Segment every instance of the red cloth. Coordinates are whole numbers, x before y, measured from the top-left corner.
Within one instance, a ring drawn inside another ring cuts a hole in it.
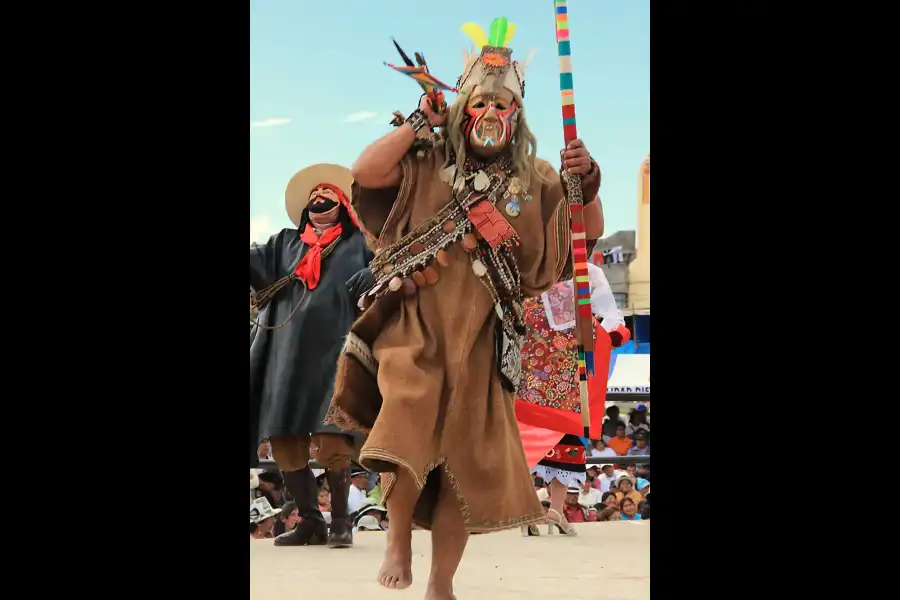
[[[587,522],[584,509],[579,505],[567,505],[564,506],[564,516],[569,523],[582,523]]]
[[[357,228],[363,229],[360,224],[354,210],[352,209],[350,200],[338,186],[326,183],[320,183],[313,189],[324,188],[331,190],[338,196],[340,203],[345,206],[349,214],[351,220]]]
[[[551,436],[534,430],[541,429],[581,436],[585,433],[581,418],[577,374],[577,366],[572,359],[574,348],[547,348],[547,352],[557,351],[567,357],[565,369],[566,379],[574,384],[565,392],[567,401],[561,402],[538,397],[534,401],[531,394],[524,397],[521,391],[515,403],[516,417],[521,431],[528,431],[529,438],[523,437],[523,446],[529,459],[538,452],[539,446],[544,446]],[[596,374],[588,376],[588,388],[590,411],[590,437],[596,439],[600,437],[605,409],[605,401],[611,351],[611,340],[605,330],[594,320],[595,328],[594,365]],[[541,304],[540,312],[535,309],[526,314],[526,322],[533,331],[532,323],[528,323],[529,316],[543,318],[542,329],[549,332]],[[558,436],[554,442],[544,448],[541,459],[562,437]],[[522,365],[526,369],[541,368],[526,363]],[[573,340],[575,334],[566,332]],[[561,407],[555,408],[552,403],[558,403]],[[558,370],[561,364],[555,363]],[[577,405],[577,411],[571,409]]]
[[[495,249],[508,240],[517,238],[517,232],[495,206],[487,200],[481,200],[472,206],[467,213],[468,218],[489,245]]]
[[[610,332],[610,336],[613,347],[617,348],[630,341],[631,337],[630,329],[629,331],[624,324],[617,327],[617,328]]]
[[[519,421],[518,426],[527,462],[530,470],[534,468],[556,445],[562,438],[562,434],[556,431],[539,427],[535,427]]]
[[[320,237],[312,226],[307,224],[305,231],[300,234],[301,240],[310,248],[296,266],[295,273],[298,278],[305,282],[309,290],[315,289],[320,281],[321,271],[321,258],[322,250],[340,237],[342,233],[342,227],[340,223],[326,230]]]
[[[352,206],[350,200],[338,186],[327,183],[320,183],[312,189],[321,188],[326,188],[332,190],[338,196],[340,203],[344,205],[349,215],[350,219],[353,223],[363,234],[368,241],[373,241],[377,238],[360,223],[358,216]]]

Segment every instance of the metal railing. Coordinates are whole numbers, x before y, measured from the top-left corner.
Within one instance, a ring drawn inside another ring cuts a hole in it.
[[[588,465],[601,464],[617,464],[621,465],[650,463],[650,455],[644,456],[627,456],[605,457],[589,457],[585,460]],[[277,470],[277,466],[275,462],[270,460],[261,460],[256,468]],[[312,460],[309,466],[315,469],[323,469],[326,467]]]

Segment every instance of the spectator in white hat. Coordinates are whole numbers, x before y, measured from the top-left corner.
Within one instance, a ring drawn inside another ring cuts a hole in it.
[[[280,513],[281,509],[273,509],[267,498],[261,497],[254,500],[250,506],[250,520],[249,527],[251,539],[265,539],[271,537],[275,526],[274,517]]]
[[[591,511],[583,507],[579,502],[579,498],[581,491],[581,487],[578,483],[572,482],[567,488],[567,494],[564,506],[564,515],[569,524],[574,523],[581,523],[596,520],[596,510]]]
[[[355,522],[354,533],[360,531],[386,531],[388,527],[387,515],[387,511],[384,507],[374,504],[368,504],[360,509],[355,516]]]

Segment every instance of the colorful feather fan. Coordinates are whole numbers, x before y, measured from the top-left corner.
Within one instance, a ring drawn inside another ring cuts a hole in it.
[[[420,85],[424,92],[431,100],[432,108],[436,111],[442,112],[446,107],[443,91],[457,92],[456,88],[452,87],[438,79],[430,73],[423,55],[417,52],[415,53],[416,63],[412,61],[395,40],[391,40],[406,65],[395,65],[385,62],[384,64],[398,72],[413,78]]]

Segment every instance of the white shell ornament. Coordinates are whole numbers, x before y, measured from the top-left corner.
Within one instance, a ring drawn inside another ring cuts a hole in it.
[[[476,191],[482,192],[488,189],[490,185],[490,179],[487,174],[484,173],[484,171],[479,171],[476,175],[473,182],[473,186]]]
[[[451,165],[451,166],[441,170],[440,173],[440,178],[442,182],[449,184],[455,179],[456,171],[456,165]]]
[[[479,259],[477,259],[472,262],[472,268],[474,273],[479,277],[483,277],[487,273],[487,269],[484,263]]]
[[[462,193],[465,188],[465,178],[461,177],[457,177],[453,184],[452,188],[454,195],[458,196]]]

